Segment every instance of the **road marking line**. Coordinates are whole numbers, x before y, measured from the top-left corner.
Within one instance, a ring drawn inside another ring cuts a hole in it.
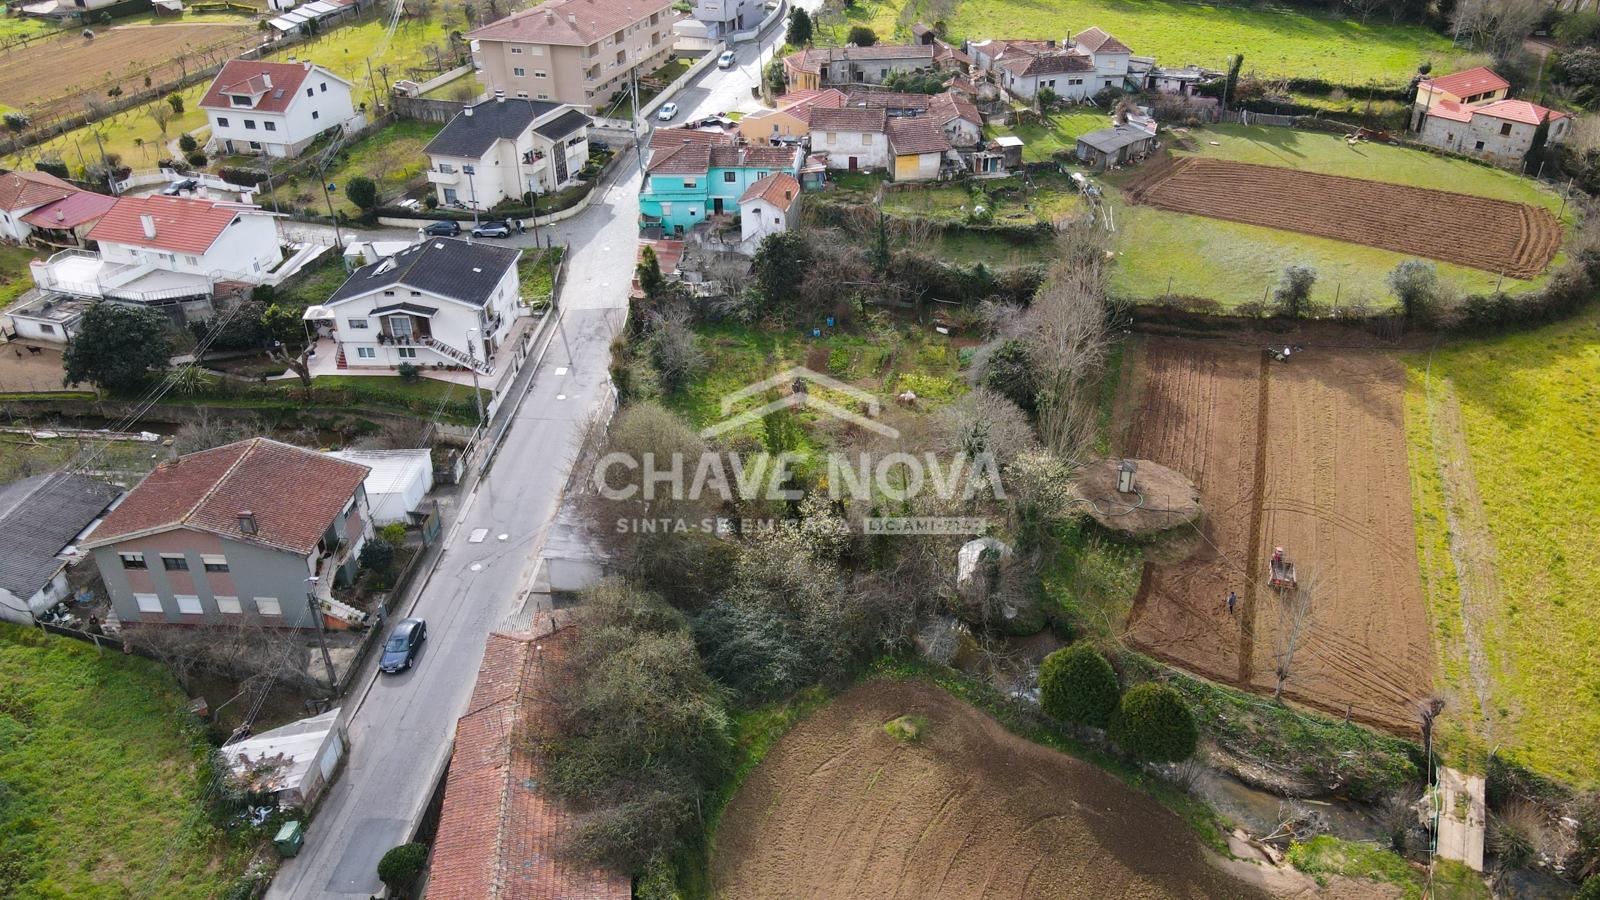
[[[485,528],[476,528],[469,534],[468,543],[479,543],[486,539],[489,529]]]

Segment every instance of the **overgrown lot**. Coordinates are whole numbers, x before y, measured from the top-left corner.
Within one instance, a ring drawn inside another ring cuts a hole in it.
[[[1600,785],[1600,664],[1594,653],[1600,632],[1589,598],[1600,571],[1600,544],[1594,540],[1593,512],[1600,505],[1600,315],[1592,311],[1567,322],[1524,333],[1450,345],[1407,359],[1412,374],[1407,415],[1420,558],[1439,652],[1439,675],[1448,690],[1446,712],[1460,752],[1493,749],[1542,773],[1582,786]]]
[[[1060,3],[1018,3],[1007,0],[863,0],[852,5],[832,32],[840,43],[851,25],[868,24],[884,39],[904,33],[917,21],[946,20],[952,42],[990,38],[1058,39],[1094,25],[1108,31],[1142,55],[1156,56],[1163,65],[1197,64],[1222,69],[1228,56],[1244,52],[1247,68],[1265,76],[1315,78],[1356,87],[1370,83],[1403,86],[1421,61],[1432,61],[1436,70],[1448,71],[1482,62],[1479,56],[1453,48],[1448,37],[1419,25],[1393,24],[1376,15],[1365,24],[1338,14],[1320,14],[1303,9],[1266,8],[1160,0],[1131,4],[1110,0],[1070,0]]]
[[[184,710],[185,699],[165,672],[147,660],[0,623],[0,896],[79,898],[207,898],[219,896],[246,863],[245,855],[211,827],[201,806],[204,743],[199,726]]]

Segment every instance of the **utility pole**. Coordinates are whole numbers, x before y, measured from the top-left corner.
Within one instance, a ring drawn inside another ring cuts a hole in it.
[[[374,103],[374,114],[377,114],[384,104],[381,102],[379,93],[377,92],[371,64],[371,57],[367,56],[365,61],[369,82],[369,87],[373,93]]]
[[[472,374],[473,392],[477,413],[478,424],[482,426],[484,422],[484,411],[476,364],[476,346],[480,329],[472,328],[468,330],[469,340],[467,351],[469,359],[469,368]]]
[[[316,627],[318,640],[328,677],[328,683],[330,694],[337,694],[337,681],[336,672],[327,643],[321,606],[315,595],[315,589],[319,579],[315,575],[307,579],[308,585],[307,595],[308,607]]]
[[[473,179],[475,172],[475,166],[470,164],[463,164],[462,171],[468,178],[469,182],[469,188],[474,219],[474,228],[476,229],[480,224],[478,206],[475,193],[475,183]]]
[[[328,184],[325,171],[318,171],[319,179],[336,235],[336,244],[343,248],[342,235],[336,213],[331,203],[331,195],[328,189]]]

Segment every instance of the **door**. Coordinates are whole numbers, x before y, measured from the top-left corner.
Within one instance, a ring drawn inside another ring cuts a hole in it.
[[[848,158],[848,169],[851,173],[857,171],[858,165],[857,157],[852,156]]]
[[[713,202],[714,204],[713,215],[722,215],[724,207],[724,202],[723,198],[714,198]]]
[[[552,148],[551,154],[554,158],[556,185],[564,184],[568,177],[566,146],[558,144]]]

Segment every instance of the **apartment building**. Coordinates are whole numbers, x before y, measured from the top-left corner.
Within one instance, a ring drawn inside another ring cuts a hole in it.
[[[560,102],[602,112],[611,97],[626,88],[633,73],[646,76],[667,62],[673,46],[672,24],[680,17],[669,0],[549,0],[534,7],[511,15],[470,32],[468,36],[480,80],[491,90],[503,90],[507,97]]]

